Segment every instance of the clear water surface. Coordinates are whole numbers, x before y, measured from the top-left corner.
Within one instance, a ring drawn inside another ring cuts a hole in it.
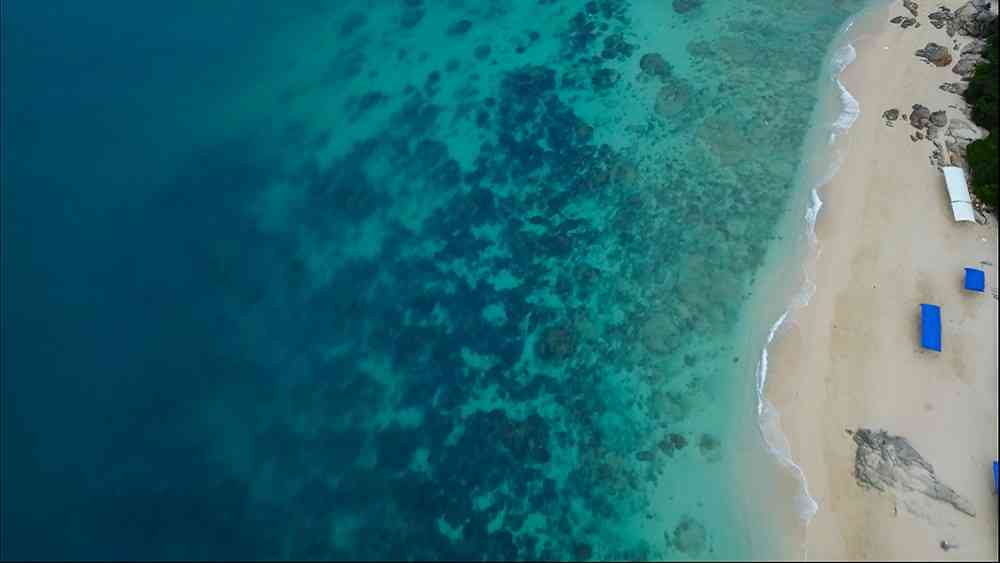
[[[0,555],[6,558],[280,558],[701,559],[781,556],[786,542],[781,515],[794,510],[756,430],[754,369],[767,320],[750,314],[755,282],[769,252],[781,246],[780,220],[802,191],[795,180],[828,46],[862,0],[540,0],[177,2],[153,6],[118,0],[101,3],[4,3],[2,18],[2,475]]]

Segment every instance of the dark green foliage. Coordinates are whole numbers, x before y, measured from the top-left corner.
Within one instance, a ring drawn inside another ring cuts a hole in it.
[[[993,209],[998,209],[998,131],[998,114],[1000,79],[998,67],[997,23],[994,19],[990,35],[987,39],[987,49],[984,54],[986,60],[977,66],[975,73],[965,94],[965,99],[972,107],[972,118],[979,125],[991,131],[987,138],[971,143],[967,149],[967,160],[972,176],[972,188],[977,197]]]
[[[975,73],[965,94],[966,101],[974,107],[972,116],[976,123],[992,131],[996,130],[998,126],[998,104],[1000,100],[998,93],[1000,86],[1000,74],[997,63],[998,58],[998,48],[996,31],[988,39],[988,48],[984,54],[987,60],[977,66]]]
[[[998,140],[998,133],[994,131],[987,138],[976,141],[967,146],[967,161],[972,172],[973,180],[973,191],[982,201],[994,209],[999,208],[998,201],[998,174]]]

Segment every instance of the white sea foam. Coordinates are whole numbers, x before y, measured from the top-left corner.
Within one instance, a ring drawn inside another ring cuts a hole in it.
[[[833,79],[840,93],[840,99],[842,106],[842,111],[834,123],[831,131],[830,138],[831,144],[840,135],[847,131],[857,119],[860,114],[860,108],[857,101],[840,81],[839,76],[856,58],[856,49],[849,43],[839,49],[834,58],[834,74]],[[846,29],[850,29],[849,25]]]
[[[816,290],[816,286],[803,265],[804,275],[803,285],[790,301],[788,307],[772,325],[758,363],[756,375],[759,427],[763,438],[770,451],[782,465],[794,473],[802,486],[795,499],[798,512],[807,526],[819,508],[819,504],[809,493],[808,481],[801,467],[794,461],[789,442],[781,429],[779,412],[765,397],[764,390],[768,375],[768,349],[781,328],[795,309],[807,306]],[[841,73],[856,59],[857,54],[852,44],[847,43],[834,52],[831,62],[832,70],[831,79],[839,92],[840,112],[830,125],[829,144],[848,131],[860,115],[860,105],[840,80]],[[825,172],[811,187],[811,200],[804,214],[807,235],[815,257],[819,254],[820,248],[815,231],[816,222],[823,205],[819,190],[833,179],[843,162],[843,155],[834,149],[830,163]],[[853,18],[843,27],[842,34],[848,33],[854,24]]]

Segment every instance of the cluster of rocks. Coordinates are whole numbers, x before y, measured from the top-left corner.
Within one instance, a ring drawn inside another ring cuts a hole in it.
[[[970,0],[958,9],[945,15],[940,15],[936,18],[946,21],[946,31],[950,37],[957,34],[978,38],[985,38],[989,31],[989,25],[996,16],[992,14],[990,7],[990,0]]]
[[[975,67],[984,60],[982,54],[986,48],[986,41],[977,38],[972,40],[961,49],[959,61],[952,67],[952,71],[961,76],[966,80],[971,79],[975,71]]]
[[[860,429],[853,433],[853,439],[857,446],[855,461],[855,478],[861,486],[892,494],[913,512],[919,495],[949,504],[959,511],[969,516],[975,517],[975,510],[970,502],[938,479],[931,464],[924,459],[904,437],[890,435],[884,431],[875,431],[867,429]]]
[[[930,24],[938,29],[945,28],[949,37],[953,37],[957,34],[971,37],[982,38],[987,35],[990,22],[996,17],[990,12],[990,0],[969,0],[966,4],[953,11],[947,7],[941,6],[935,11],[927,15]],[[918,4],[911,0],[903,0],[904,7],[913,17],[897,16],[890,20],[891,23],[897,24],[904,28],[921,26],[917,20],[918,14]]]
[[[932,111],[922,104],[913,104],[910,114],[904,114],[897,108],[886,109],[881,116],[887,126],[892,127],[897,120],[909,121],[910,125],[917,130],[910,135],[911,141],[928,140],[935,146],[930,158],[931,164],[937,166],[956,165],[966,167],[965,158],[968,144],[985,136],[983,131],[975,125],[962,119],[949,118],[945,110]],[[951,87],[954,85],[942,85],[942,90],[947,86]]]
[[[897,16],[889,20],[892,24],[898,24],[901,28],[906,29],[910,27],[920,27],[921,23],[917,22],[916,18],[900,16]]]
[[[910,124],[915,128],[919,130],[926,130],[927,138],[931,139],[936,137],[940,129],[944,127],[948,124],[948,118],[945,110],[932,111],[928,108],[920,104],[914,104],[909,115]]]
[[[936,66],[941,67],[951,64],[953,60],[950,50],[946,47],[930,41],[924,48],[918,49],[915,53],[916,56],[923,59],[927,62]]]
[[[948,126],[944,133],[944,147],[950,156],[950,164],[957,165],[967,168],[966,161],[966,152],[969,144],[984,137],[986,133],[981,129],[969,121],[954,118],[949,121]],[[941,166],[946,164],[941,158],[941,162],[935,163]]]
[[[940,90],[954,94],[961,95],[965,92],[968,87],[968,83],[963,81],[958,82],[943,83],[939,87]]]
[[[947,7],[941,6],[938,11],[928,14],[928,18],[930,21],[931,25],[938,29],[945,27],[952,18],[951,10]]]

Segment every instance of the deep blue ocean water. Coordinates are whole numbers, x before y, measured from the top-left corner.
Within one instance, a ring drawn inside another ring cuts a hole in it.
[[[764,480],[749,489],[733,479],[766,452],[755,436],[754,353],[742,346],[746,333],[767,327],[746,312],[758,270],[782,234],[775,230],[797,192],[796,175],[827,47],[862,0],[612,0],[303,2],[178,2],[153,8],[115,0],[98,5],[5,3],[2,14],[2,327],[0,554],[3,558],[307,558],[674,559],[778,556],[783,532],[757,516],[791,510]]]

